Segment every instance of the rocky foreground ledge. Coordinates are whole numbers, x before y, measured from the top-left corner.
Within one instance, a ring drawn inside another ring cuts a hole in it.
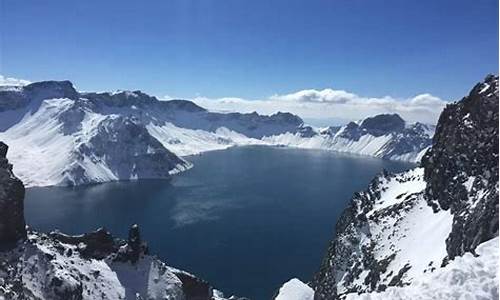
[[[23,205],[24,199],[24,187],[21,181],[14,176],[6,157],[8,147],[0,141],[0,299],[18,300],[25,299],[74,300],[95,299],[134,299],[225,300],[223,294],[215,289],[208,283],[187,272],[173,268],[149,254],[147,244],[142,241],[138,225],[134,225],[130,228],[127,240],[115,238],[107,231],[102,228],[94,232],[73,236],[54,231],[48,234],[27,230],[25,225]],[[239,299],[233,296],[228,299]]]

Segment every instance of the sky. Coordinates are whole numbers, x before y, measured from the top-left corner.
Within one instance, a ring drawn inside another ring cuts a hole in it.
[[[489,73],[498,73],[498,0],[443,1],[359,0],[227,0],[97,1],[93,0],[79,1],[0,0],[0,75],[34,81],[53,79],[70,79],[79,90],[92,91],[139,89],[162,98],[179,98],[192,99],[212,109],[269,112],[289,109],[305,118],[330,122],[354,119],[383,111],[401,112],[408,120],[434,121],[446,101],[458,100]]]

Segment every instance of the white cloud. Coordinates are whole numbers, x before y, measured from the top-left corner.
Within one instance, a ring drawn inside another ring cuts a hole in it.
[[[332,123],[337,123],[341,120],[356,120],[382,113],[398,113],[406,120],[412,122],[418,121],[428,123],[436,123],[439,115],[447,102],[435,96],[428,94],[422,94],[406,99],[397,99],[389,96],[377,98],[373,97],[365,97],[341,90],[325,89],[321,90],[310,89],[284,95],[274,95],[264,100],[251,100],[239,98],[223,98],[213,99],[202,97],[197,97],[192,100],[197,104],[211,110],[225,111],[251,112],[256,111],[263,114],[271,114],[281,110],[296,114],[312,123],[316,120],[321,120],[322,125],[328,120],[332,120]]]
[[[31,82],[26,80],[13,78],[9,77],[6,77],[2,75],[0,75],[0,86],[23,86],[31,83]]]
[[[411,98],[399,99],[390,96],[382,97],[365,97],[346,91],[327,88],[321,90],[311,89],[301,90],[293,93],[281,95],[276,94],[264,99],[246,99],[234,97],[227,97],[214,99],[198,96],[192,99],[197,104],[210,110],[228,112],[241,112],[246,113],[255,111],[262,114],[272,114],[279,111],[295,113],[312,125],[336,125],[353,120],[358,120],[370,116],[383,113],[397,113],[408,121],[413,122],[417,121],[435,124],[442,110],[447,102],[437,97],[427,93],[417,95]],[[0,75],[0,86],[21,86],[31,83],[25,80],[7,77]],[[162,99],[182,99],[182,97],[172,97],[166,94]]]
[[[275,95],[270,97],[271,100],[281,100],[299,102],[307,102],[330,103],[346,103],[358,97],[354,94],[341,90],[326,89],[320,90],[309,89],[296,92],[291,94],[283,95]]]

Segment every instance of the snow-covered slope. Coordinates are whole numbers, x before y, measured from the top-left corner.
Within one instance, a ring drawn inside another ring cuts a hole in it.
[[[77,299],[87,300],[102,299],[158,299],[184,300],[211,299],[225,299],[222,293],[213,289],[209,284],[189,273],[170,267],[155,257],[147,254],[145,246],[141,244],[141,248],[135,249],[133,240],[124,241],[113,239],[111,235],[102,228],[98,231],[78,236],[68,236],[55,232],[48,235],[29,231],[27,240],[19,242],[15,248],[0,251],[0,299],[58,299],[62,300]]]
[[[354,292],[368,292],[374,290],[383,290],[388,286],[399,286],[410,284],[415,278],[440,266],[447,255],[445,241],[451,231],[453,218],[449,211],[434,212],[422,195],[426,185],[423,176],[424,170],[420,167],[407,172],[395,175],[384,173],[374,179],[367,190],[354,196],[351,203],[337,223],[335,241],[329,250],[317,280],[323,286],[320,292],[326,295],[343,295]],[[324,285],[329,281],[332,285]]]
[[[408,124],[397,115],[379,115],[356,122],[352,122],[342,127],[330,127],[320,130],[313,134],[304,136],[302,133],[289,133],[263,138],[267,143],[303,148],[331,150],[336,151],[377,157],[386,159],[419,162],[422,157],[430,146],[435,127],[431,125],[419,123]]]
[[[498,299],[499,295],[498,289],[499,251],[498,247],[499,241],[497,237],[479,245],[476,250],[476,255],[466,252],[463,256],[457,257],[443,268],[437,268],[432,272],[428,272],[419,277],[410,285],[399,287],[389,287],[385,291],[378,293],[359,294],[355,293],[347,295],[346,299],[351,300],[375,300],[398,299],[429,300],[458,299]]]
[[[314,294],[313,289],[298,279],[294,278],[285,283],[279,290],[275,300],[313,300]]]
[[[96,114],[78,100],[65,98],[42,100],[35,112],[27,109],[21,121],[10,127],[7,131],[0,133],[0,139],[8,143],[13,150],[9,158],[15,165],[14,171],[28,186],[61,185],[74,185],[123,179],[150,178],[167,178],[170,174],[189,167],[189,164],[172,153],[149,134],[146,127],[132,117],[124,117],[114,114],[106,115]]]
[[[446,107],[439,120],[431,150],[425,154],[420,167],[398,174],[383,173],[374,178],[366,190],[355,194],[336,224],[336,233],[327,251],[319,271],[309,285],[314,289],[314,299],[498,299],[498,196],[498,121],[498,77],[489,75],[483,82],[476,85],[467,97]]]
[[[222,114],[209,112],[191,102],[182,100],[160,101],[139,91],[110,93],[78,93],[68,81],[47,81],[21,86],[0,88],[0,139],[9,144],[12,149],[9,159],[15,164],[14,171],[28,186],[63,185],[73,185],[116,180],[146,178],[168,178],[170,174],[184,170],[192,165],[177,156],[194,154],[210,150],[223,149],[234,145],[263,144],[259,139],[266,135],[271,135],[289,131],[294,132],[303,125],[301,119],[288,113],[280,113],[270,116],[262,116],[255,114]]]
[[[418,161],[429,145],[433,127],[422,124],[406,124],[398,115],[380,115],[338,128],[331,127],[327,130],[317,130],[305,125],[300,118],[292,114],[279,112],[269,116],[250,114],[210,112],[189,101],[183,100],[160,101],[139,91],[121,91],[113,93],[78,93],[69,81],[44,81],[21,86],[0,86],[0,139],[8,143],[13,150],[9,157],[15,166],[14,172],[29,186],[62,185],[73,185],[116,180],[144,178],[167,178],[171,174],[192,166],[180,157],[240,145],[285,145],[295,147],[325,149],[400,160]]]
[[[403,286],[391,286],[380,292],[360,293],[351,293],[346,295],[346,300],[389,300],[393,299],[432,300],[471,299],[498,299],[499,295],[498,287],[499,255],[499,239],[496,237],[479,245],[476,250],[476,255],[467,252],[462,256],[457,257],[444,267],[435,267],[432,271],[423,273],[410,284]],[[276,299],[297,300],[313,300],[314,292],[311,287],[297,279],[293,279],[281,286],[280,293]]]

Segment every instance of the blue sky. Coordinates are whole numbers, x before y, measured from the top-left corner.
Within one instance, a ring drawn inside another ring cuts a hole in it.
[[[445,100],[460,98],[487,73],[498,73],[498,0],[447,1],[334,0],[198,0],[130,1],[38,1],[2,0],[1,31],[1,75],[32,80],[70,79],[82,90],[140,89],[158,96],[168,95],[191,98],[199,95],[210,98],[237,97],[248,99],[263,99],[275,94],[286,94],[305,89],[341,89],[364,96],[406,98],[426,92]]]

